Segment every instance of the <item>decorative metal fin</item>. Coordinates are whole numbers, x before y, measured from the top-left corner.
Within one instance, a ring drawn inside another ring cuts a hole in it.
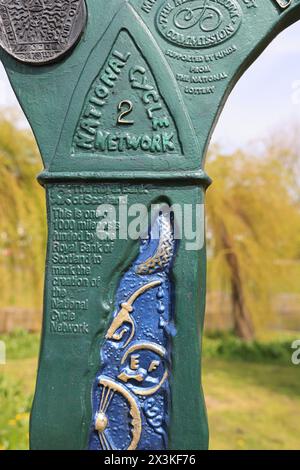
[[[174,254],[175,246],[174,234],[171,220],[169,212],[162,212],[160,216],[161,221],[160,226],[160,236],[158,246],[156,251],[154,255],[149,258],[144,262],[136,267],[136,273],[140,275],[144,275],[153,274],[156,272],[161,271],[168,267],[172,259]]]
[[[291,0],[275,0],[276,3],[283,9],[284,9],[290,6],[291,4]]]

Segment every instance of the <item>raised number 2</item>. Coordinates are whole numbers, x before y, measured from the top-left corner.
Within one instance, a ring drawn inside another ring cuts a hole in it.
[[[127,100],[124,100],[120,102],[118,106],[119,113],[117,123],[123,125],[133,125],[134,123],[134,121],[133,120],[129,120],[123,119],[131,113],[133,109],[133,105],[131,101]]]

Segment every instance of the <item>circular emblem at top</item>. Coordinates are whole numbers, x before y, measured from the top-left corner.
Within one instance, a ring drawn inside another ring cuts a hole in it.
[[[70,50],[75,45],[84,29],[86,21],[86,9],[84,0],[0,0],[0,44],[2,48],[19,61],[31,64],[41,65],[56,61]]]
[[[182,47],[199,49],[212,47],[224,42],[232,37],[238,30],[242,22],[243,13],[240,6],[236,0],[167,0],[159,10],[156,18],[158,30],[168,41]]]

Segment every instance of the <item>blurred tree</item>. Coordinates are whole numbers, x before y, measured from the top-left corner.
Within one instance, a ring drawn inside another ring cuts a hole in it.
[[[40,306],[42,298],[45,242],[46,234],[44,192],[36,181],[36,176],[41,167],[39,152],[29,131],[20,130],[12,121],[0,120],[0,293],[0,306],[15,305],[26,307]]]
[[[269,144],[264,155],[258,157],[238,151],[232,155],[222,155],[217,148],[212,149],[206,170],[215,182],[207,196],[209,263],[209,288],[213,289],[217,286],[230,292],[235,333],[242,338],[251,340],[259,329],[266,325],[272,315],[271,296],[289,283],[299,282],[299,278],[293,276],[289,265],[298,261],[300,242],[300,212],[295,195],[291,188],[295,187],[295,177],[291,157],[287,165],[287,156],[291,156],[286,146],[285,153],[280,153]]]
[[[287,170],[290,172],[291,180],[291,185],[289,189],[297,200],[300,201],[300,157],[299,159],[300,151],[300,129],[296,122],[291,122],[286,124],[280,129],[271,133],[269,137],[262,142],[263,147],[267,155],[271,155],[275,158],[279,159]]]

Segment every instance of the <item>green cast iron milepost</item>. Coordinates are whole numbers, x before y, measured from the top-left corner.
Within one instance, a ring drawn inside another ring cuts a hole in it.
[[[31,418],[31,449],[206,449],[208,445],[207,420],[201,386],[201,339],[204,317],[206,268],[203,208],[206,187],[211,183],[203,170],[204,158],[211,134],[226,98],[239,77],[277,34],[300,17],[300,0],[87,0],[49,1],[0,0],[0,56],[15,92],[35,134],[45,167],[38,180],[46,189],[49,229],[42,341],[36,391]],[[157,209],[145,241],[128,235],[124,217],[131,221],[137,211],[150,213],[153,203]],[[188,213],[192,213],[198,236],[194,243],[187,230]],[[183,221],[182,236],[176,236],[176,228]],[[173,216],[167,216],[172,205]]]

